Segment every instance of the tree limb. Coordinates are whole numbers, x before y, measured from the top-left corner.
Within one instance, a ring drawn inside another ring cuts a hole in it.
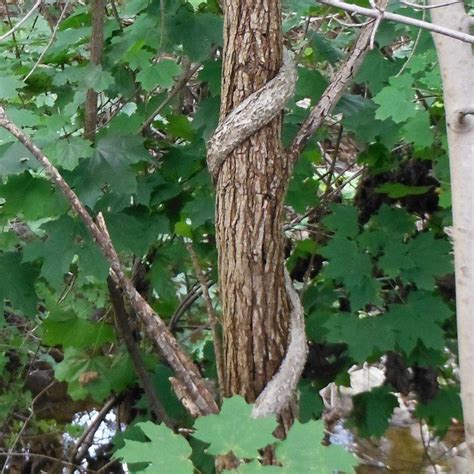
[[[318,103],[311,111],[309,115],[302,125],[292,143],[288,151],[293,162],[296,162],[299,156],[304,149],[307,143],[330,113],[340,99],[350,82],[356,74],[362,62],[369,50],[370,43],[372,36],[378,25],[372,22],[364,27],[361,31],[358,38],[352,49],[329,85],[324,92]],[[384,0],[379,6],[383,9],[386,5],[388,0]]]
[[[95,222],[75,193],[66,182],[58,171],[43,153],[21,129],[8,119],[4,109],[0,105],[0,127],[6,129],[26,147],[44,168],[46,174],[64,195],[73,209],[81,219],[109,262],[111,270],[111,275],[124,292],[134,310],[143,323],[148,335],[160,351],[164,358],[170,365],[182,381],[188,392],[189,397],[193,399],[203,415],[217,412],[218,408],[211,393],[205,385],[204,381],[198,370],[168,329],[166,325],[150,306],[137,291],[130,279],[127,277],[114,247],[103,223],[101,229]]]
[[[223,390],[225,386],[224,361],[224,354],[222,344],[221,336],[218,329],[219,322],[212,303],[209,292],[209,288],[206,280],[206,276],[201,268],[198,257],[193,247],[191,241],[185,244],[190,255],[195,272],[201,287],[203,297],[205,302],[213,338],[214,348],[216,363],[218,382],[220,396],[223,397]]]
[[[376,9],[372,9],[361,7],[355,4],[351,4],[338,0],[318,0],[319,3],[348,11],[354,13],[377,19],[388,20],[420,28],[465,42],[474,44],[474,36],[464,32],[434,24],[432,23],[393,13]]]
[[[155,416],[158,422],[164,422],[169,428],[174,429],[176,425],[167,414],[161,402],[157,397],[148,373],[145,368],[141,355],[133,336],[132,329],[129,323],[129,315],[126,310],[122,296],[111,277],[109,277],[107,281],[110,297],[115,314],[115,321],[120,334],[126,346],[141,385],[150,404],[151,409]]]
[[[90,62],[96,66],[100,65],[102,58],[104,38],[105,0],[92,0],[91,8],[92,26],[90,45]],[[93,141],[95,137],[95,133],[97,124],[97,105],[98,93],[93,89],[87,89],[84,113],[84,138]]]

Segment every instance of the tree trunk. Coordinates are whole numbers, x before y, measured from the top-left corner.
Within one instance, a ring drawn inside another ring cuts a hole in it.
[[[101,64],[103,48],[104,38],[105,0],[92,0],[90,9],[91,15],[92,27],[90,45],[90,60],[92,64],[97,66]],[[84,137],[89,140],[94,141],[97,125],[97,106],[98,94],[94,89],[89,89],[86,94],[84,117]]]
[[[216,229],[219,258],[219,279],[223,318],[225,365],[225,395],[236,394],[244,395],[248,402],[253,402],[279,367],[286,350],[290,311],[284,280],[284,244],[282,228],[283,202],[289,175],[289,162],[281,147],[281,116],[279,116],[233,151],[224,161],[217,179]],[[221,119],[252,93],[258,90],[277,74],[282,63],[281,2],[277,0],[226,0],[224,6],[225,22]]]
[[[434,34],[434,38],[439,60],[443,84],[451,176],[456,284],[457,319],[461,392],[464,416],[464,424],[468,451],[469,465],[465,472],[474,473],[474,289],[474,104],[473,98],[474,84],[474,57],[471,45],[448,37]],[[431,5],[440,7],[431,10],[433,23],[469,34],[469,19],[462,2],[447,6],[443,0],[431,0]]]

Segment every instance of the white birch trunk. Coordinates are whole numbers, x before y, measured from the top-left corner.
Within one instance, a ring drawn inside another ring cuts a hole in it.
[[[442,76],[447,127],[452,192],[454,249],[455,257],[457,317],[461,391],[468,456],[469,472],[474,474],[474,57],[471,45],[445,36],[433,34]],[[433,23],[459,31],[468,33],[472,22],[466,13],[463,3],[456,3],[448,6],[442,6],[430,10]],[[446,4],[446,0],[430,0],[430,6]]]

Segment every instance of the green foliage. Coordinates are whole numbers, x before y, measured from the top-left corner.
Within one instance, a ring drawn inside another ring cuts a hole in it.
[[[161,425],[156,425],[151,422],[144,422],[136,425],[145,435],[149,441],[147,442],[140,442],[132,440],[125,440],[125,446],[116,451],[115,456],[121,459],[125,459],[127,463],[133,464],[138,463],[147,463],[146,468],[140,470],[140,472],[149,473],[170,473],[182,474],[193,473],[193,466],[189,458],[191,454],[191,448],[185,439],[180,435],[175,434],[163,424]]]
[[[435,398],[428,403],[423,405],[422,404],[418,405],[415,412],[416,416],[425,419],[431,426],[435,427],[439,436],[443,436],[451,425],[453,417],[454,418],[462,422],[463,416],[461,402],[457,389],[445,387],[436,394]]]
[[[210,415],[195,421],[193,437],[203,441],[207,447],[204,451],[215,456],[232,453],[242,460],[237,472],[247,473],[260,472],[276,472],[287,473],[306,472],[324,474],[335,471],[343,473],[353,472],[357,463],[355,457],[339,446],[324,447],[321,443],[324,436],[323,422],[312,422],[304,424],[296,422],[285,440],[278,440],[271,435],[276,426],[275,420],[270,418],[258,419],[250,418],[251,406],[246,404],[242,397],[235,396],[224,400],[220,414]],[[125,435],[124,445],[115,452],[115,457],[124,460],[134,472],[193,472],[193,466],[189,459],[192,450],[185,438],[175,434],[163,424],[159,426],[147,422],[136,424],[130,431],[130,439]],[[276,454],[281,466],[264,466],[259,461],[259,450],[270,444],[276,444]],[[149,441],[137,438],[136,428],[140,428]],[[133,465],[147,464],[145,468],[133,469]]]
[[[353,419],[358,429],[358,433],[364,437],[374,436],[381,437],[389,425],[389,421],[393,412],[394,408],[398,406],[397,398],[391,393],[387,387],[382,386],[373,389],[369,392],[359,394],[353,397],[354,408],[353,411]]]
[[[315,422],[303,424],[296,422],[288,434],[286,440],[278,444],[276,449],[276,453],[283,465],[283,472],[308,472],[318,474],[322,474],[334,471],[348,473],[354,472],[354,468],[357,464],[356,458],[339,446],[334,446],[324,447],[321,443],[324,433],[324,427],[322,422]]]
[[[3,304],[7,299],[12,307],[21,311],[26,315],[32,317],[35,313],[37,300],[37,296],[34,285],[37,274],[36,269],[31,265],[27,263],[22,263],[20,254],[16,252],[6,252],[0,254],[0,269],[2,273],[2,283],[0,287],[0,302]]]
[[[273,442],[274,440],[272,433],[276,427],[276,423],[272,417],[253,420],[251,417],[251,406],[247,405],[243,398],[236,396],[225,401],[222,407],[219,415],[210,415],[198,419],[195,424],[197,432],[196,436],[203,441],[210,445],[206,452],[215,455],[223,455],[231,452],[236,456],[240,458],[252,458],[257,456],[259,449]]]
[[[349,365],[375,362],[390,351],[400,354],[409,366],[433,367],[446,383],[431,402],[417,405],[416,415],[441,434],[449,428],[452,418],[461,418],[457,379],[446,367],[447,358],[456,361],[455,303],[452,289],[444,283],[452,273],[452,247],[443,230],[451,224],[451,196],[441,80],[430,35],[384,21],[377,31],[376,44],[332,115],[313,136],[295,166],[286,195],[285,220],[289,269],[302,283],[308,337],[324,349],[322,374],[308,375],[299,386],[300,418],[284,442],[273,438],[274,420],[252,420],[249,407],[238,397],[224,401],[222,413],[197,420],[190,441],[150,422],[135,423],[151,412],[116,326],[107,287],[108,265],[82,223],[30,153],[7,132],[0,129],[0,301],[4,310],[0,322],[0,421],[11,439],[21,430],[17,420],[30,416],[30,404],[36,394],[27,389],[25,374],[42,369],[68,384],[68,394],[75,400],[101,402],[132,387],[135,439],[130,435],[118,452],[135,471],[156,472],[211,472],[215,456],[231,451],[242,460],[238,472],[352,472],[354,459],[340,447],[323,447],[321,415],[325,409],[318,391],[330,381],[345,382]],[[87,8],[73,1],[54,38],[41,12],[0,44],[0,100],[12,120],[27,132],[59,170],[94,217],[101,211],[126,272],[160,316],[173,322],[175,334],[209,378],[215,379],[215,358],[203,298],[189,303],[199,293],[194,270],[182,239],[192,239],[211,284],[217,283],[214,186],[205,166],[206,143],[219,120],[223,37],[222,11],[217,0],[136,0],[116,3],[120,23],[108,8],[105,25],[103,60],[100,66],[90,64],[91,16]],[[283,0],[285,45],[297,53],[298,75],[295,97],[285,106],[283,140],[287,147],[310,111],[306,106],[316,105],[357,34],[326,17],[328,9],[310,0]],[[132,316],[133,336],[155,389],[169,416],[186,428],[193,424],[170,386],[171,370],[153,354],[154,348]],[[387,387],[355,396],[353,419],[361,436],[382,436],[396,401]],[[99,93],[98,130],[94,142],[83,138],[85,96],[89,87]],[[280,466],[262,466],[258,450],[273,443]],[[186,86],[170,97],[182,74],[199,67]],[[32,418],[24,434],[34,437],[41,424]],[[422,176],[406,172],[411,162],[422,163]],[[45,5],[57,19],[61,13],[51,1]],[[217,305],[217,293],[212,286],[211,295]],[[5,22],[1,35],[10,28]]]

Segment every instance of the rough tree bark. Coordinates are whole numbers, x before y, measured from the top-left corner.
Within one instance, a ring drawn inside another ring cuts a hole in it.
[[[104,39],[104,31],[103,33],[105,14],[105,0],[92,0],[90,9],[92,20],[92,28],[90,44],[90,60],[92,64],[97,66],[101,64]],[[94,89],[88,89],[86,96],[84,115],[84,137],[92,141],[95,139],[95,133],[97,125],[97,104],[98,94]]]
[[[290,312],[284,277],[284,245],[282,229],[283,200],[289,175],[289,161],[281,147],[281,116],[279,116],[233,151],[226,159],[219,171],[216,186],[216,225],[219,266],[220,293],[223,313],[226,395],[242,394],[249,402],[253,402],[279,367],[286,350]],[[224,6],[225,23],[221,117],[225,117],[231,110],[275,76],[282,63],[281,2],[277,0],[226,0]]]
[[[474,303],[474,122],[474,56],[471,45],[449,37],[433,34],[438,56],[442,78],[446,116],[451,176],[456,284],[457,319],[461,392],[464,416],[464,423],[468,453],[468,465],[464,472],[474,473],[474,317],[473,313]],[[463,2],[446,5],[445,0],[431,0],[430,5],[439,7],[431,10],[432,22],[460,32],[469,33],[474,19],[467,16]]]

